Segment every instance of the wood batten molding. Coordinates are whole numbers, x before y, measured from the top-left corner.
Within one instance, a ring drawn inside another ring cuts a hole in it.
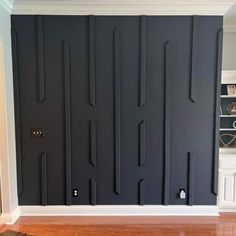
[[[43,206],[46,206],[47,204],[47,154],[48,153],[45,152],[41,153],[40,157],[41,167],[41,202]]]
[[[144,106],[144,105],[146,101],[146,16],[143,16],[142,15],[140,25],[141,23],[140,32],[140,70],[140,106]]]
[[[139,182],[139,205],[142,205],[142,207],[145,203],[145,183],[144,179],[141,179]]]
[[[164,54],[165,60],[165,110],[165,142],[164,159],[165,157],[164,164],[164,205],[168,205],[169,203],[169,195],[170,175],[170,155],[171,145],[170,141],[171,137],[171,129],[170,125],[171,121],[171,44],[168,40],[165,44],[165,56]]]
[[[97,192],[96,187],[97,189],[96,181],[94,179],[90,179],[90,202],[92,203],[89,203],[93,206],[97,205],[96,204],[96,197],[97,199],[96,194],[96,190]]]
[[[198,16],[193,16],[192,31],[192,54],[191,69],[190,86],[190,100],[194,103],[196,102],[197,98],[197,50],[198,34]]]
[[[95,24],[94,16],[89,16],[89,90],[90,88],[89,95],[89,100],[91,105],[95,107],[96,105],[96,93],[95,74],[95,34],[94,30]]]
[[[190,0],[186,1],[182,0],[160,0],[156,1],[152,0],[147,1],[143,0],[133,1],[134,0],[123,1],[116,0],[110,1],[103,0],[99,1],[91,0],[69,1],[69,2],[65,0],[56,2],[54,1],[47,1],[39,0],[34,2],[24,1],[15,1],[12,12],[14,14],[34,14],[57,15],[127,15],[224,15],[230,7],[234,4],[234,0]],[[8,0],[3,0],[3,2],[8,2]]]
[[[71,105],[70,84],[70,46],[69,42],[65,41],[64,42],[64,73],[65,93],[65,139],[66,159],[66,203],[67,205],[71,205],[71,157],[72,159],[71,152]]]
[[[194,179],[195,171],[194,173],[195,165],[195,155],[194,157],[193,153],[189,152],[188,155],[188,205],[192,206],[194,203]]]
[[[44,61],[44,46],[43,27],[43,16],[37,16],[37,43],[38,61],[38,102],[41,103],[45,100],[45,80]]]
[[[15,111],[15,119],[16,139],[16,143],[17,163],[17,179],[18,195],[22,194],[23,190],[23,186],[22,181],[23,183],[22,170],[22,162],[21,135],[21,125],[20,102],[20,86],[19,81],[18,60],[18,56],[17,37],[17,33],[13,30],[11,31],[12,37],[12,48],[13,53],[12,57],[13,63],[13,71],[14,87],[14,91],[15,97],[14,95]]]
[[[96,122],[94,120],[90,120],[90,160],[91,166],[92,164],[95,168],[97,161],[97,156],[96,153],[97,155],[96,145],[97,147],[96,142],[97,142],[96,137]]]
[[[144,120],[140,122],[139,127],[139,166],[143,166],[145,164],[146,160],[146,123]]]
[[[215,97],[215,111],[214,132],[214,140],[213,161],[213,165],[214,163],[213,170],[213,192],[216,196],[218,193],[218,173],[219,153],[219,141],[220,113],[220,104],[221,84],[222,63],[222,54],[223,34],[223,29],[220,29],[217,34],[217,47],[216,68]]]
[[[120,105],[120,50],[120,33],[118,28],[114,32],[114,76],[115,76],[114,80],[115,88],[114,95],[115,93],[115,100],[114,119],[115,141],[115,192],[119,195],[121,191],[120,180],[120,138],[121,140],[120,133]]]

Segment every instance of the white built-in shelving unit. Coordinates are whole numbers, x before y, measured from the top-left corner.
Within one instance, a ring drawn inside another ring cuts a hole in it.
[[[219,157],[219,190],[218,203],[220,211],[236,211],[236,148],[226,147],[228,148],[220,148]],[[236,129],[232,127],[232,123],[236,120],[236,115],[231,115],[227,114],[225,107],[221,109],[222,113],[220,116],[221,123],[220,130],[220,134],[225,134],[229,133],[235,135],[236,135]],[[222,76],[222,86],[229,84],[236,84],[236,71],[223,71]],[[236,95],[225,95],[225,87],[223,93],[221,96],[221,105],[225,105],[233,101],[236,102]],[[226,128],[225,124],[228,124]]]

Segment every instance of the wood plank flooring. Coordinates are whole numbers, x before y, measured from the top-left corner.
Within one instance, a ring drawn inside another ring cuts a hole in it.
[[[149,236],[207,236],[236,236],[236,213],[225,213],[218,217],[22,217],[13,225],[0,225],[0,232],[7,230],[11,230],[23,232],[35,236],[93,236],[138,236],[136,235]]]

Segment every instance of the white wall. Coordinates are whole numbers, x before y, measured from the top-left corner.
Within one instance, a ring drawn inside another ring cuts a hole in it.
[[[223,52],[223,70],[236,70],[236,32],[225,32],[224,35]]]
[[[7,216],[12,214],[17,209],[18,203],[17,195],[16,168],[16,161],[15,138],[14,109],[13,82],[12,69],[11,38],[11,34],[10,13],[0,4],[0,43],[3,49],[3,70],[2,77],[0,74],[0,141],[0,159],[1,173],[2,205],[2,209],[3,215]]]

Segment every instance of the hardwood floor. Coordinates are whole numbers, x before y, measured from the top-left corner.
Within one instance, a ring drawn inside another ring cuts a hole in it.
[[[236,236],[236,214],[225,213],[218,217],[22,217],[13,225],[0,225],[0,232],[7,230],[11,230],[23,232],[35,236],[73,236],[114,236],[118,235],[123,236],[132,236],[136,235],[149,236],[206,236],[204,235],[210,236],[214,235],[219,236]]]

